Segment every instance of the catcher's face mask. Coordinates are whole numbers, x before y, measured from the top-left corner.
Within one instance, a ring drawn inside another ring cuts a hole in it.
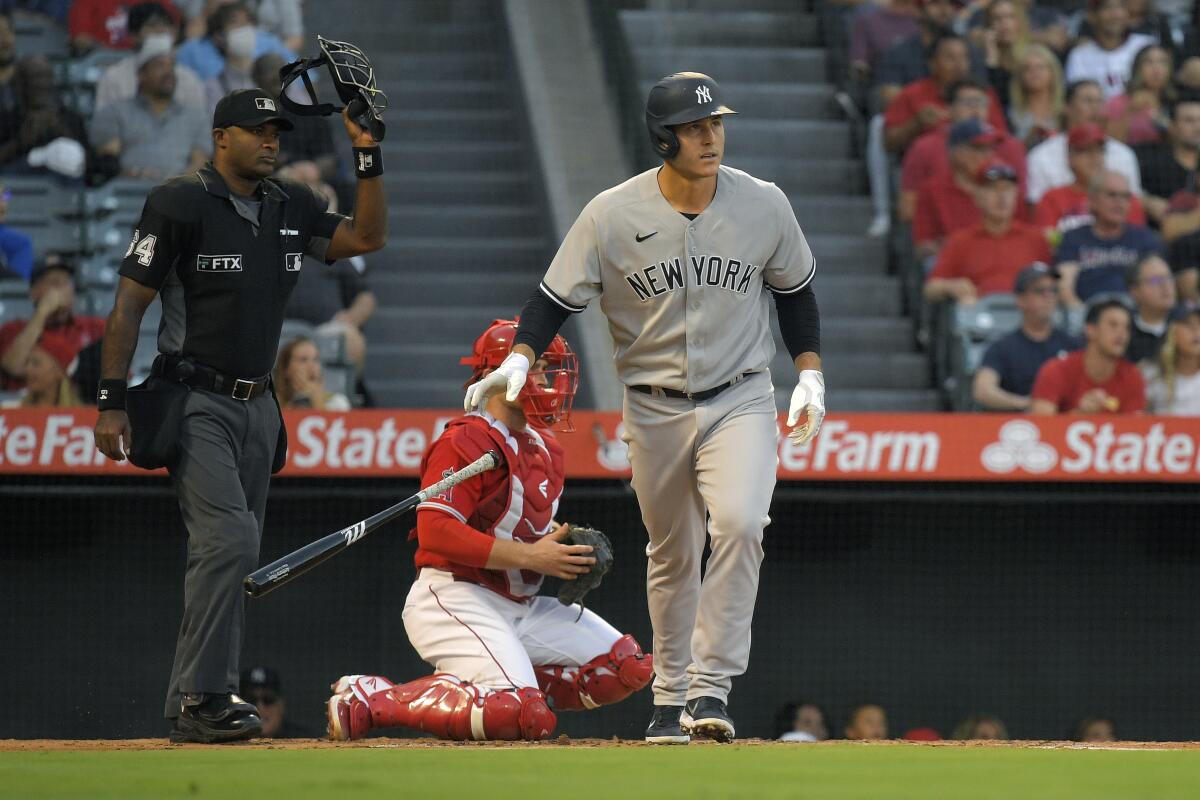
[[[282,86],[280,101],[289,111],[299,115],[324,116],[340,113],[346,107],[352,119],[367,129],[376,141],[382,141],[386,132],[381,112],[387,107],[387,97],[377,86],[373,67],[363,52],[357,47],[347,42],[326,39],[318,36],[321,53],[317,58],[299,60],[282,67],[280,71]],[[320,102],[316,89],[308,75],[308,70],[327,66],[342,106]],[[301,80],[308,96],[309,103],[297,102],[288,95],[289,85],[297,79]]]

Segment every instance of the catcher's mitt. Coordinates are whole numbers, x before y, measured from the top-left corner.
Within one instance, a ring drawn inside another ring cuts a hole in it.
[[[593,548],[591,554],[595,559],[588,572],[577,576],[574,580],[564,581],[558,593],[558,601],[564,605],[580,604],[580,613],[582,614],[584,596],[599,585],[612,566],[614,558],[611,542],[603,532],[589,527],[571,527],[568,534],[561,542],[567,545],[589,545]]]

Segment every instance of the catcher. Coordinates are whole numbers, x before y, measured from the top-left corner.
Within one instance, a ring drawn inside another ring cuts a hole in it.
[[[482,410],[453,420],[425,454],[421,469],[422,485],[432,484],[492,449],[503,454],[505,464],[418,505],[415,562],[419,572],[402,611],[405,630],[418,654],[435,668],[432,675],[399,685],[377,676],[351,675],[339,679],[327,704],[329,738],[336,740],[358,739],[373,728],[404,727],[455,740],[535,740],[550,737],[556,725],[555,711],[590,709],[617,702],[647,685],[653,676],[652,659],[630,635],[624,635],[578,603],[612,565],[612,547],[603,533],[557,523],[554,519],[564,483],[564,451],[548,429],[557,424],[567,426],[578,379],[577,358],[564,339],[557,335],[529,373],[529,379],[515,403],[495,394]],[[510,353],[517,322],[497,319],[475,342],[472,355],[460,361],[473,368],[472,383],[490,372]],[[537,595],[545,574],[565,579],[558,599]]]

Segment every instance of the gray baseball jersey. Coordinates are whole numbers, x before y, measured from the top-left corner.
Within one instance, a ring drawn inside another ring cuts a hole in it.
[[[660,191],[655,167],[595,197],[581,213],[561,245],[542,282],[542,292],[565,309],[577,313],[598,295],[615,344],[615,361],[619,377],[625,385],[643,384],[689,392],[701,391],[725,383],[740,373],[767,368],[775,352],[765,288],[783,294],[802,290],[815,275],[815,260],[784,193],[776,185],[721,165],[715,195],[709,206],[692,221],[671,207]]]

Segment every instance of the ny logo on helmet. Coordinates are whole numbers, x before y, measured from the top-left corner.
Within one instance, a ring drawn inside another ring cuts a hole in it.
[[[702,84],[696,88],[695,92],[697,96],[697,103],[700,104],[708,103],[712,100],[709,88],[706,85]]]

